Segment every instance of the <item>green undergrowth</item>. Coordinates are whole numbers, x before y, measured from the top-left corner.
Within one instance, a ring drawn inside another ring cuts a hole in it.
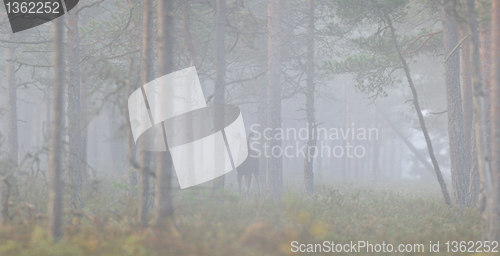
[[[445,206],[438,193],[411,193],[403,189],[387,189],[383,187],[344,188],[323,186],[312,196],[306,196],[298,189],[289,188],[279,203],[259,196],[241,197],[232,192],[224,192],[205,189],[178,192],[176,196],[175,228],[168,231],[158,231],[151,228],[144,230],[139,229],[134,220],[135,198],[124,199],[110,206],[104,206],[103,200],[93,199],[98,208],[87,204],[85,210],[93,213],[96,218],[92,220],[78,216],[65,216],[65,238],[54,244],[47,236],[46,220],[41,220],[7,225],[0,228],[0,255],[73,255],[134,255],[186,255],[190,256],[229,255],[302,255],[291,251],[291,241],[297,241],[303,244],[331,241],[338,243],[365,241],[372,243],[411,244],[425,244],[425,252],[417,255],[439,255],[428,251],[429,241],[440,241],[442,252],[446,250],[445,241],[480,241],[480,217],[476,210],[451,208]],[[332,255],[332,253],[320,252],[306,255]],[[369,253],[355,253],[362,256]],[[403,255],[415,255],[410,252]],[[385,252],[380,255],[391,255]]]

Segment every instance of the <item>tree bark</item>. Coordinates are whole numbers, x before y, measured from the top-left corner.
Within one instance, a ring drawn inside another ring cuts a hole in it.
[[[6,68],[7,92],[8,101],[7,108],[7,129],[6,133],[8,158],[16,167],[18,162],[18,134],[17,123],[18,119],[17,114],[17,92],[15,72],[16,67],[12,62],[16,56],[15,48],[12,44],[7,48],[6,55],[6,61],[7,59]],[[9,42],[13,40],[14,36],[13,34],[9,34],[8,38]]]
[[[344,103],[343,116],[344,126],[346,130],[349,128],[350,119],[349,100],[349,86],[348,84],[344,84],[343,89]],[[349,159],[347,158],[347,154],[344,154],[342,158],[342,177],[345,181],[347,179],[349,170]],[[378,162],[376,165],[375,162],[379,160],[372,159],[374,160],[373,170],[374,180],[377,170]],[[349,136],[347,136],[343,139],[342,143],[343,143],[344,150],[349,142]],[[375,149],[373,150],[379,150],[377,149],[373,148]]]
[[[138,183],[137,176],[137,171],[135,166],[137,162],[136,155],[136,149],[133,137],[129,115],[128,105],[124,105],[126,127],[127,145],[127,158],[126,160],[127,172],[129,179],[129,196],[135,196],[136,194],[134,190]],[[126,102],[127,102],[129,95],[137,88],[133,88],[132,84],[134,69],[134,57],[129,58],[129,68],[126,83],[126,89],[125,98]]]
[[[268,83],[267,78],[258,84],[259,88],[259,104],[258,123],[260,124],[259,131],[262,135],[267,126],[268,128],[268,117],[267,119],[268,112],[268,108],[267,104],[268,100]],[[268,158],[262,154],[259,159],[259,174],[260,183],[262,188],[267,188]],[[265,136],[260,136],[258,147],[263,148],[261,147],[269,142],[263,137]]]
[[[87,102],[88,88],[84,78],[80,74],[79,84],[80,90],[79,94],[80,94],[80,118],[81,153],[81,159],[82,189],[82,195],[90,190],[90,179],[88,169],[87,151],[88,137],[88,130],[89,116],[87,112]],[[78,5],[83,6],[84,0],[80,0]],[[80,9],[77,8],[72,11],[78,14]],[[78,40],[80,39],[79,30],[78,32]]]
[[[135,144],[132,132],[129,114],[128,104],[124,104],[125,119],[126,125],[127,147],[127,154],[126,161],[127,171],[129,179],[129,196],[136,197],[138,192],[134,191],[138,184],[138,176],[140,169],[140,167],[137,155],[137,148]],[[141,79],[140,75],[136,74],[137,65],[136,62],[136,54],[130,56],[128,60],[129,67],[125,86],[126,84],[125,102],[128,102],[129,97],[133,91],[140,87]],[[133,36],[139,36],[140,30],[140,26],[138,30],[135,20],[131,22],[131,27],[137,28],[133,32]],[[134,4],[133,2],[128,2],[129,8],[133,8]]]
[[[431,140],[426,126],[424,117],[421,111],[417,91],[412,79],[409,67],[406,60],[403,56],[398,42],[396,36],[395,28],[393,27],[392,20],[388,17],[386,17],[387,22],[391,30],[391,36],[399,58],[403,66],[406,76],[408,82],[412,92],[414,106],[418,116],[423,135],[424,135],[427,147],[431,161],[433,165],[436,176],[440,185],[443,196],[446,204],[450,206],[452,205],[451,199],[449,194],[447,188],[446,184],[444,180],[436,158],[434,152]]]
[[[479,29],[479,47],[481,74],[484,96],[485,127],[486,141],[487,145],[488,155],[491,156],[491,119],[490,121],[491,113],[491,87],[490,83],[491,73],[491,30],[490,23],[482,22],[478,25]],[[480,4],[479,0],[476,4]],[[491,165],[490,168],[491,171]]]
[[[173,198],[172,193],[172,176],[173,164],[170,152],[166,144],[166,151],[162,152],[157,152],[157,165],[155,177],[155,198],[154,223],[156,228],[166,228],[173,223],[174,208],[172,202]],[[160,77],[173,72],[174,60],[173,52],[174,40],[174,25],[173,0],[158,0],[158,37],[159,41],[158,50],[158,69]],[[166,136],[165,131],[163,128],[163,135]],[[167,138],[163,137],[167,145]]]
[[[468,173],[469,185],[468,191],[469,195],[469,206],[475,206],[479,192],[479,176],[477,168],[477,159],[475,147],[475,135],[473,129],[473,92],[471,80],[470,39],[467,28],[461,30],[461,34],[462,38],[469,37],[461,43],[462,53],[462,93],[463,99],[462,103],[463,111],[464,142],[465,171]]]
[[[153,35],[153,0],[143,0],[143,21],[141,63],[141,70],[142,84],[144,85],[153,80],[154,76]],[[142,228],[146,228],[148,224],[149,194],[150,196],[149,185],[150,173],[149,167],[150,153],[143,150],[141,150],[139,160],[140,169],[139,176],[139,196],[138,219]]]
[[[280,34],[280,0],[268,0],[268,15],[267,19],[268,29],[268,70],[269,87],[268,110],[268,121],[271,131],[269,136],[273,138],[269,142],[271,156],[268,160],[268,183],[270,195],[271,198],[276,201],[282,198],[283,191],[283,180],[282,159],[281,155],[274,157],[273,152],[274,149],[281,149],[281,140],[274,138],[278,128],[281,128],[281,86],[280,77],[281,73]]]
[[[184,43],[189,54],[189,66],[197,66],[197,55],[196,48],[191,35],[190,28],[190,2],[191,1],[187,0],[182,2],[182,12],[183,26],[182,30],[183,30]],[[191,127],[193,131],[193,135],[199,133],[199,130],[193,124],[192,120],[187,120],[186,127]],[[195,180],[195,175],[192,169],[193,168],[189,168],[191,171],[188,176],[188,178],[191,182]],[[187,138],[188,140],[192,140],[192,138]]]
[[[491,63],[492,67],[491,78],[491,108],[492,137],[491,150],[492,161],[491,165],[492,193],[492,213],[490,225],[490,237],[491,241],[500,241],[500,0],[492,0],[492,48]]]
[[[221,107],[225,100],[225,90],[226,68],[225,43],[226,21],[226,0],[217,0],[216,27],[216,78],[214,92],[214,104],[216,105],[214,113],[214,122],[216,127],[224,127],[224,111]],[[215,188],[224,188],[225,179],[225,175],[221,175],[221,176],[215,179],[213,183]],[[224,160],[221,159],[216,159],[216,163],[220,163]],[[222,165],[218,168],[222,168]],[[221,156],[216,156],[218,158]]]
[[[62,154],[63,145],[62,141],[63,137],[61,134],[64,127],[64,104],[63,100],[64,94],[64,59],[63,57],[64,19],[55,19],[54,23],[53,48],[53,68],[54,72],[53,76],[52,93],[52,116],[50,133],[49,156],[49,202],[48,211],[50,235],[56,242],[63,236],[62,219],[62,214],[63,200],[61,175],[62,171],[63,153]]]
[[[7,47],[6,54],[6,62],[7,98],[7,125],[6,129],[7,155],[7,159],[9,163],[10,170],[16,170],[18,163],[18,133],[17,124],[18,120],[17,113],[17,89],[15,73],[15,66],[12,61],[16,58],[15,45],[11,44]],[[13,176],[9,176],[6,181],[0,181],[0,197],[2,204],[2,209],[0,212],[0,216],[4,224],[7,222],[9,213],[8,212],[8,203],[10,191],[8,184],[12,184],[15,180]],[[10,42],[14,40],[14,34],[9,34],[7,38]]]
[[[67,13],[67,29],[68,33],[67,40],[68,66],[69,75],[68,92],[68,121],[69,157],[70,169],[69,167],[72,188],[71,197],[71,203],[73,208],[79,209],[83,208],[84,205],[82,197],[83,168],[82,141],[81,116],[80,79],[80,46],[78,22],[78,13],[76,9]]]
[[[88,126],[90,118],[89,119],[89,114],[87,110],[87,96],[89,92],[88,89],[87,84],[80,80],[80,110],[81,116],[80,120],[81,138],[81,156],[83,161],[82,170],[81,168],[82,174],[82,194],[89,192],[90,188],[90,177],[89,173],[87,152],[88,146]]]
[[[306,84],[306,112],[308,131],[308,144],[307,142],[308,149],[306,152],[304,163],[304,181],[307,195],[314,194],[314,177],[313,166],[314,160],[310,155],[315,155],[316,143],[317,143],[315,133],[316,126],[315,117],[315,112],[314,105],[315,99],[314,95],[315,91],[314,76],[314,34],[315,24],[314,26],[315,19],[314,15],[315,9],[315,4],[314,0],[309,0],[308,28],[307,33],[307,54],[306,73],[307,77]],[[310,149],[312,149],[310,153]]]
[[[183,2],[182,0],[183,6],[183,35],[185,44],[189,54],[190,60],[190,66],[196,66],[197,62],[197,57],[196,48],[193,42],[192,37],[190,31],[190,7],[189,0],[184,0]]]
[[[491,196],[492,190],[491,185],[490,160],[487,139],[487,132],[484,102],[484,95],[481,70],[480,43],[480,38],[475,4],[475,0],[467,0],[467,8],[469,19],[469,28],[471,32],[471,51],[472,69],[471,76],[473,88],[473,109],[474,125],[476,136],[476,145],[479,177],[480,181],[480,189],[479,208],[482,214],[484,224],[483,229],[484,238],[488,239],[488,225],[491,215]]]
[[[460,60],[458,51],[452,52],[459,42],[458,27],[454,16],[452,16],[454,11],[454,1],[448,0],[442,0],[443,33],[444,49],[445,56],[449,56],[445,63],[445,72],[448,121],[448,129],[450,152],[450,165],[454,198],[454,202],[461,208],[468,205],[468,176],[465,167],[465,163],[463,118],[460,81]]]
[[[373,181],[377,182],[378,181],[381,174],[380,165],[379,167],[380,147],[380,141],[377,139],[373,141],[372,146],[372,163],[371,161],[372,169],[372,175]],[[374,106],[373,127],[377,129],[379,129],[380,128],[378,114],[378,106]],[[347,156],[345,154],[344,158],[346,162],[347,160]],[[348,128],[347,124],[345,128]]]

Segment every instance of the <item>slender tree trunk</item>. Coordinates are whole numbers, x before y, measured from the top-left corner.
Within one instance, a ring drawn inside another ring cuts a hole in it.
[[[373,153],[372,154],[372,177],[374,181],[375,181],[379,180],[380,174],[379,158],[380,146],[380,142],[378,139],[373,141],[372,146]],[[380,126],[379,123],[379,115],[378,111],[379,107],[375,105],[374,109],[373,128],[374,126],[378,130]]]
[[[355,97],[355,115],[353,124],[354,124],[352,131],[358,131],[359,126],[360,122],[360,107],[361,101],[359,97]],[[363,159],[361,158],[357,158],[356,155],[353,161],[352,176],[354,180],[358,180],[359,176],[359,171],[360,173],[359,167]]]
[[[468,138],[472,137],[472,127],[473,111],[472,104],[473,106],[471,76],[470,71],[471,67],[470,62],[470,37],[468,34],[466,29],[460,29],[462,38],[468,37],[461,43],[462,56],[461,60],[462,80],[462,96],[463,118],[464,134],[465,142],[464,142],[466,158],[466,170],[470,171],[471,162],[469,158],[470,152],[472,148],[471,146],[471,142]]]
[[[81,122],[80,75],[80,56],[78,18],[78,13],[76,9],[67,13],[68,25],[67,23],[68,38],[67,42],[68,56],[69,84],[68,82],[68,116],[69,148],[70,152],[69,156],[70,160],[70,175],[72,186],[71,201],[72,207],[78,209],[83,208],[82,191],[82,180],[83,164],[81,128]]]
[[[471,133],[470,143],[471,149],[471,153],[470,151],[471,156],[470,158],[472,162],[470,167],[471,169],[469,173],[469,184],[470,204],[471,207],[476,207],[477,203],[480,193],[480,180],[478,166],[477,146],[476,139],[476,135],[475,126],[472,126]],[[474,115],[472,120],[472,124],[474,124]],[[471,96],[473,93],[471,91]]]
[[[480,34],[479,36],[480,40],[479,47],[481,70],[481,75],[484,94],[484,103],[486,138],[488,156],[489,154],[491,157],[491,119],[490,121],[491,113],[491,87],[490,83],[491,73],[491,30],[490,23],[480,22],[481,25],[478,25]],[[477,4],[487,4],[480,1],[477,1]],[[490,168],[491,171],[491,165]]]
[[[450,151],[450,165],[454,198],[454,202],[461,208],[468,205],[468,176],[465,167],[465,163],[463,118],[460,81],[460,59],[458,51],[452,52],[459,42],[459,32],[455,17],[452,16],[454,11],[454,1],[448,0],[442,0],[442,7],[444,52],[447,57],[445,64],[445,72],[448,115],[448,128]]]
[[[399,181],[402,177],[403,161],[403,157],[405,154],[401,141],[401,139],[398,143],[398,149],[397,166],[396,164],[397,172],[397,179],[399,179]],[[428,170],[432,171],[432,168]]]
[[[63,200],[61,175],[62,171],[63,153],[63,146],[61,134],[63,130],[64,118],[64,105],[63,101],[65,81],[64,80],[64,60],[63,55],[64,19],[55,19],[54,23],[53,50],[53,68],[54,72],[53,77],[52,91],[53,95],[52,110],[52,117],[50,133],[49,156],[49,201],[48,212],[50,236],[57,242],[63,235],[62,220],[62,214]]]
[[[480,189],[479,208],[482,214],[484,223],[483,230],[484,237],[482,238],[488,239],[488,225],[491,215],[491,205],[492,207],[491,196],[492,191],[489,154],[487,139],[487,133],[484,103],[484,95],[481,71],[480,44],[478,23],[475,5],[475,0],[467,0],[467,8],[469,19],[469,27],[471,34],[471,49],[472,71],[471,76],[473,88],[473,108],[474,126],[476,137],[476,144],[478,168],[480,183]]]
[[[126,164],[127,168],[127,172],[129,179],[129,189],[130,187],[129,194],[131,196],[135,196],[136,194],[134,191],[138,183],[137,176],[137,171],[135,166],[133,166],[137,163],[136,154],[136,149],[131,128],[131,124],[130,122],[128,106],[125,104],[124,106],[126,127],[127,145],[127,160]],[[129,68],[126,83],[126,92],[125,97],[126,95],[125,101],[127,102],[128,97],[135,89],[132,85],[134,71],[135,65],[134,57],[129,58]]]
[[[258,122],[260,125],[259,133],[262,134],[268,125],[268,121],[267,116],[268,112],[268,108],[267,104],[268,100],[268,83],[267,78],[259,84],[259,105]],[[262,188],[267,188],[268,158],[262,154],[259,159],[259,173],[260,183]],[[263,137],[265,136],[260,136],[259,144],[259,148],[261,148],[269,142]]]
[[[268,113],[268,121],[271,131],[269,136],[273,138],[269,142],[271,156],[268,160],[268,182],[270,197],[276,201],[280,199],[283,193],[283,176],[282,159],[280,155],[273,156],[273,149],[281,149],[281,141],[274,138],[278,128],[281,128],[281,86],[280,77],[281,73],[280,40],[280,0],[268,0],[268,15],[267,19],[268,23],[268,74],[269,84]]]
[[[491,241],[500,241],[500,0],[492,0],[492,49],[491,62],[492,66],[491,79],[491,104],[492,144],[491,142],[492,149],[491,153],[492,159],[491,167],[492,189],[492,213],[490,225],[490,237]]]
[[[46,133],[50,133],[51,121],[51,89],[49,84],[47,84],[45,89],[46,99],[45,97],[46,102],[44,103],[46,103],[45,108],[46,106],[46,118],[45,131]],[[51,77],[51,70],[49,69],[47,69],[47,77]],[[50,136],[49,138],[48,137],[50,143]]]
[[[171,155],[167,145],[166,151],[157,153],[157,162],[155,192],[155,200],[154,223],[157,228],[168,228],[172,223],[174,213],[172,190],[172,176],[173,164]],[[174,38],[174,15],[173,0],[158,0],[158,36],[159,40],[158,61],[158,66],[159,76],[163,76],[173,72],[174,60],[173,52]],[[167,144],[167,138],[163,137],[166,144]],[[165,132],[163,128],[163,135],[165,136]]]
[[[346,133],[349,128],[350,119],[349,100],[350,97],[349,92],[349,86],[345,83],[343,88],[344,94],[344,126],[346,130]],[[349,160],[347,156],[347,154],[343,154],[342,161],[342,179],[347,180],[349,172]],[[343,140],[343,149],[345,150],[349,141],[349,136],[346,136]],[[374,163],[373,170],[374,178],[375,178],[378,163],[377,164],[376,166]],[[378,161],[378,159],[376,160],[373,161]]]
[[[216,29],[216,76],[214,96],[214,102],[216,105],[215,111],[214,122],[216,127],[224,127],[224,111],[221,106],[225,101],[225,87],[226,71],[225,42],[226,20],[226,0],[217,0]],[[214,180],[213,184],[215,188],[224,188],[225,175],[222,175]],[[220,163],[220,159],[215,160]],[[219,166],[223,169],[223,164]],[[216,156],[217,159],[221,156]]]
[[[390,154],[388,158],[389,168],[390,172],[389,170],[390,175],[388,176],[392,179],[395,179],[396,175],[395,168],[395,159],[396,152],[395,139],[391,138],[390,141]]]
[[[417,92],[411,76],[410,70],[405,58],[403,56],[398,42],[396,36],[395,28],[393,26],[392,21],[389,17],[385,17],[391,30],[392,39],[400,60],[401,61],[410,87],[412,92],[414,106],[418,116],[423,135],[424,135],[427,146],[428,151],[439,183],[441,188],[444,199],[446,204],[450,206],[452,205],[451,199],[441,172],[436,158],[434,152],[432,144],[425,122],[425,120],[420,107]]]
[[[6,55],[6,61],[7,59],[6,68],[7,92],[8,97],[7,112],[7,127],[6,134],[8,158],[16,167],[18,162],[18,138],[17,119],[18,121],[17,112],[17,92],[15,72],[16,67],[11,61],[15,59],[16,55],[15,49],[13,45],[11,45],[7,48]],[[14,35],[9,33],[8,40],[14,40]]]
[[[461,44],[462,52],[462,93],[463,99],[462,103],[463,109],[464,143],[465,170],[468,174],[469,184],[468,192],[469,194],[470,206],[474,206],[479,193],[479,177],[477,169],[477,159],[475,147],[475,137],[473,129],[473,96],[471,79],[470,42],[470,36],[467,31],[469,29],[462,29],[461,34],[462,38],[469,37]]]
[[[197,66],[197,55],[196,48],[191,35],[190,28],[190,2],[191,1],[187,0],[182,2],[182,6],[183,32],[184,42],[187,50],[189,54],[189,66]],[[186,127],[191,127],[194,135],[200,132],[193,124],[192,120],[187,120]],[[195,182],[195,176],[193,168],[189,168],[190,172],[188,175],[189,182]],[[186,138],[191,142],[192,138]]]
[[[82,163],[81,167],[82,187],[82,194],[87,193],[90,189],[90,179],[88,169],[87,153],[88,131],[89,116],[87,112],[87,102],[88,88],[86,83],[81,81],[83,77],[80,76],[79,82],[80,92],[80,117],[81,149],[81,163]],[[83,6],[84,0],[80,0],[78,5]],[[74,13],[78,12],[78,8],[73,10]],[[78,39],[79,41],[79,31],[77,31]]]
[[[18,164],[18,133],[17,124],[18,120],[17,113],[17,89],[15,73],[15,67],[12,63],[16,55],[14,45],[10,44],[6,51],[6,61],[7,59],[6,68],[7,92],[7,125],[6,129],[7,153],[7,157],[10,164],[9,171],[15,170]],[[9,184],[11,184],[16,181],[12,175],[4,181],[0,181],[0,197],[2,204],[2,208],[0,212],[0,216],[2,219],[2,223],[6,223],[8,219],[8,206],[9,196],[11,192]],[[6,38],[10,41],[13,41],[14,37],[12,33]]]
[[[138,147],[135,145],[130,122],[128,105],[124,103],[125,121],[127,125],[126,129],[127,137],[127,157],[126,161],[127,170],[129,178],[129,196],[133,197],[137,196],[137,192],[135,190],[138,184],[138,177],[140,170],[140,166],[137,154]],[[126,83],[126,89],[125,102],[128,102],[129,97],[133,91],[140,87],[141,80],[141,76],[136,73],[137,68],[141,63],[139,60],[139,65],[137,65],[136,60],[136,56],[134,53],[129,59],[129,68]],[[133,29],[133,36],[140,36],[141,31],[138,29]],[[137,28],[137,25],[135,21],[131,21],[131,27]],[[129,8],[133,8],[134,2],[129,2]],[[82,96],[82,103],[83,101],[83,94]]]
[[[313,168],[314,158],[310,155],[315,155],[316,143],[317,143],[316,132],[315,113],[314,104],[315,100],[314,95],[315,91],[314,76],[314,26],[315,19],[314,16],[315,8],[315,4],[314,0],[309,0],[308,28],[307,35],[307,55],[306,74],[307,76],[306,111],[308,130],[308,144],[307,142],[308,149],[306,153],[304,164],[304,181],[307,194],[314,194],[314,175]]]
[[[141,64],[141,69],[142,85],[146,84],[154,79],[154,71],[153,33],[153,0],[143,0],[143,20]],[[150,153],[143,150],[141,150],[139,160],[140,169],[139,178],[139,196],[138,219],[142,228],[146,228],[148,224],[149,194],[150,194],[149,187],[150,172],[149,167]]]
[[[192,37],[190,31],[190,7],[189,0],[184,0],[183,2],[182,0],[183,6],[183,33],[184,41],[190,57],[190,66],[196,66],[197,62],[197,57],[196,48],[193,42]]]
[[[87,110],[87,102],[88,88],[86,82],[80,82],[80,110],[81,116],[80,120],[81,138],[81,157],[83,164],[81,168],[82,174],[82,194],[87,193],[90,189],[90,177],[88,169],[88,155],[87,151],[88,147],[88,132],[89,114]]]

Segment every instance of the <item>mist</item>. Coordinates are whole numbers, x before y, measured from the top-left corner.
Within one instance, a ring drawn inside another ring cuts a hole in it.
[[[499,108],[500,5],[497,1],[337,0],[129,0],[125,1],[85,0],[46,1],[38,13],[29,11],[39,3],[29,0],[4,0],[1,10],[0,73],[6,77],[0,83],[0,252],[12,255],[287,255],[295,253],[382,252],[391,254],[464,252],[461,242],[472,242],[472,252],[497,252],[500,233],[500,141]]]

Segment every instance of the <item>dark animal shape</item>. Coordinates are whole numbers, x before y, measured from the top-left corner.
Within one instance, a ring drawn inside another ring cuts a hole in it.
[[[241,165],[237,167],[237,175],[239,190],[240,195],[241,193],[241,187],[242,177],[245,177],[246,185],[246,195],[249,196],[249,192],[252,179],[252,176],[254,176],[257,183],[258,189],[260,194],[260,185],[258,177],[259,173],[259,159],[251,156],[256,154],[253,154],[250,148],[250,140],[255,133],[250,133],[247,138],[248,152],[248,157]]]

